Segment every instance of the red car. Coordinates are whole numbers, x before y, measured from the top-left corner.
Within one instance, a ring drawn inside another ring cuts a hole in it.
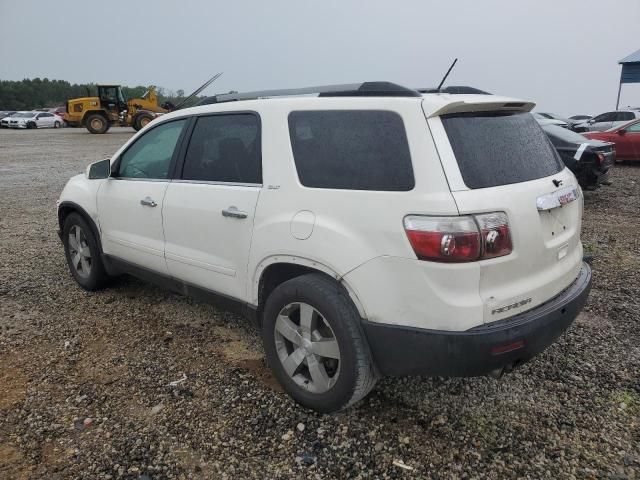
[[[602,132],[586,132],[582,134],[589,139],[601,140],[614,143],[616,151],[616,161],[631,160],[640,161],[640,119],[638,119]]]

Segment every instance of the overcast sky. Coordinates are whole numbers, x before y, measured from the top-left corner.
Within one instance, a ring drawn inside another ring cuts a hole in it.
[[[496,93],[537,101],[538,109],[569,115],[580,113],[595,114],[615,108],[620,70],[618,60],[640,48],[640,0],[530,0],[350,1],[346,0],[192,1],[157,0],[151,1],[113,0],[107,1],[61,0],[52,1],[0,0],[0,80],[45,77],[80,82],[157,85],[174,90],[192,91],[219,70],[225,74],[205,93],[305,86],[384,79],[408,86],[436,86],[454,57],[460,58],[447,83],[454,85],[471,85]],[[640,106],[640,85],[623,86],[621,104]]]

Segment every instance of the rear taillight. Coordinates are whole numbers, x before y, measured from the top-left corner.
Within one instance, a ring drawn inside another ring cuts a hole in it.
[[[474,216],[481,232],[483,249],[482,258],[485,259],[498,257],[508,255],[512,250],[512,245],[507,215],[503,212],[492,212],[494,213],[480,214]]]
[[[440,262],[466,262],[497,257],[507,255],[512,252],[512,247],[507,217],[504,211],[470,216],[441,217],[412,215],[405,217],[404,222],[405,231],[416,255],[419,259]]]

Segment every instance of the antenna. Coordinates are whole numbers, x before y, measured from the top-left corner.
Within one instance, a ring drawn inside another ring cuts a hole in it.
[[[177,110],[184,106],[190,99],[197,95],[211,84],[221,76],[224,72],[219,72],[188,96],[181,102],[176,106],[175,106],[173,110]]]
[[[442,86],[446,80],[450,73],[453,68],[458,60],[456,57],[453,62],[447,71],[442,80],[438,86],[436,90],[438,91],[436,92],[440,92]]]

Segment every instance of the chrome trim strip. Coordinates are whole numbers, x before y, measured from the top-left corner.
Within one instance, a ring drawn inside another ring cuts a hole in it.
[[[231,182],[211,181],[197,180],[177,179],[173,179],[171,183],[201,184],[208,185],[235,186],[242,187],[259,187],[260,189],[264,185],[260,183],[247,183]]]

